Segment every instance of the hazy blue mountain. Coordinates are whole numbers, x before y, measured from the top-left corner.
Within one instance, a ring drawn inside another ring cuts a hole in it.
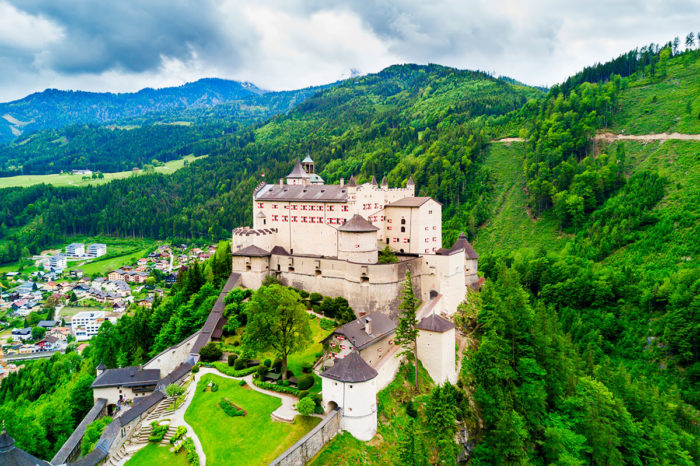
[[[99,93],[79,91],[66,91],[51,89],[32,94],[20,100],[0,104],[0,143],[6,143],[23,134],[43,129],[53,129],[80,123],[104,123],[151,113],[176,109],[193,109],[213,106],[263,94],[267,92],[251,83],[212,78],[206,78],[180,86],[158,89],[146,88],[134,93]]]

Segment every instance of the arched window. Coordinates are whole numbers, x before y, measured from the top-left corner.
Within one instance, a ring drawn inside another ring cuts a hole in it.
[[[402,218],[401,220],[401,224],[404,225],[406,224],[406,222],[405,218]]]
[[[401,232],[403,233],[407,230],[406,229],[403,225],[401,228]]]

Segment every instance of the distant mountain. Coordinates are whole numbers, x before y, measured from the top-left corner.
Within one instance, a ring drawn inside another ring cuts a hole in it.
[[[79,91],[66,91],[51,89],[32,94],[20,100],[0,104],[0,143],[7,143],[21,135],[38,130],[59,128],[73,124],[88,123],[104,123],[151,113],[175,109],[192,109],[213,106],[263,94],[267,92],[251,83],[212,78],[206,78],[180,86],[158,89],[146,88],[134,93],[99,93]]]

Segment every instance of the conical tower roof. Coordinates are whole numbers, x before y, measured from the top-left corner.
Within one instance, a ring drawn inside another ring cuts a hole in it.
[[[347,184],[347,186],[351,186],[352,187],[356,186],[356,182],[354,178],[354,176],[351,176]]]
[[[388,182],[386,176],[384,176],[381,182],[381,186],[384,188],[388,187]]]
[[[351,232],[357,233],[364,232],[374,232],[379,230],[379,229],[359,214],[355,214],[338,228],[338,231]]]
[[[301,162],[297,158],[296,164],[292,171],[287,175],[287,178],[308,178],[309,176],[306,172],[301,165]]]
[[[336,360],[334,366],[322,373],[321,376],[334,380],[346,383],[358,383],[368,381],[375,378],[378,374],[377,371],[364,361],[357,351],[353,351],[343,358]]]
[[[410,175],[406,185],[407,187],[414,186],[415,186],[414,180],[413,179]]]
[[[457,241],[453,245],[447,252],[449,254],[456,252],[462,249],[465,251],[466,258],[471,259],[478,259],[479,255],[468,241],[466,236],[462,231]]]
[[[373,175],[371,179],[371,180],[370,184],[374,186],[377,186],[377,181],[375,176]]]
[[[100,361],[100,362],[96,369],[99,370],[106,370],[107,368],[103,362],[104,361]]]

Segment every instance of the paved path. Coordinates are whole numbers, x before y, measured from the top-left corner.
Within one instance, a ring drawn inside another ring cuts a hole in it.
[[[675,132],[673,133],[655,133],[640,135],[614,134],[609,132],[602,132],[595,135],[593,139],[597,141],[633,140],[644,141],[655,141],[678,140],[687,140],[700,141],[700,134],[684,134]],[[491,141],[493,142],[498,143],[524,142],[524,139],[516,137],[509,138],[505,138]]]
[[[296,409],[297,398],[291,395],[281,393],[263,389],[258,387],[253,384],[253,379],[252,374],[244,377],[235,377],[224,374],[213,368],[201,367],[197,375],[212,374],[222,377],[237,380],[245,380],[248,385],[252,390],[271,396],[278,398],[282,401],[282,405],[276,410],[271,413],[273,417],[286,422],[292,422],[299,413]]]

